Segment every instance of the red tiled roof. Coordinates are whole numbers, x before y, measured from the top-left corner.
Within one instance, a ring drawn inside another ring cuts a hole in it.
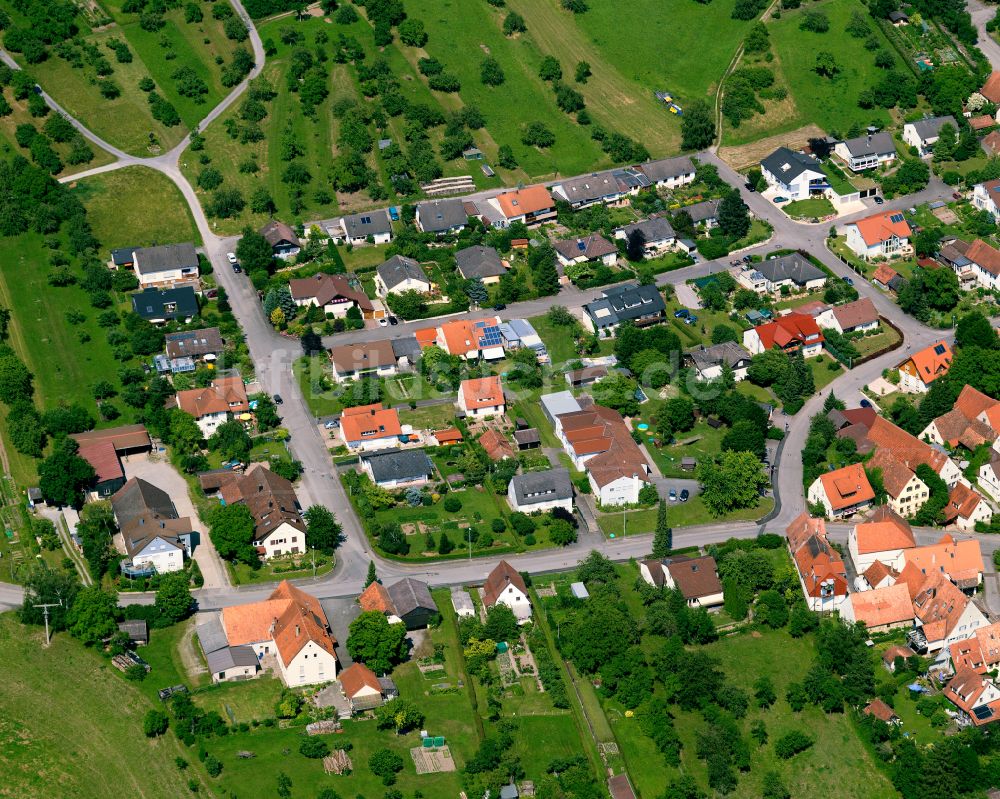
[[[825,494],[833,510],[838,510],[874,499],[875,495],[862,465],[858,464],[852,464],[830,472],[826,472],[819,477]]]
[[[313,299],[320,308],[340,298],[357,304],[362,311],[371,311],[373,307],[372,302],[363,291],[353,288],[347,278],[342,275],[333,275],[321,273],[306,278],[289,280],[289,288],[292,298],[299,301]]]
[[[872,588],[878,587],[880,583],[888,577],[892,577],[894,581],[898,577],[899,572],[883,563],[879,560],[875,560],[863,574],[864,578]]]
[[[396,437],[402,434],[401,427],[397,411],[392,408],[385,409],[380,403],[345,409],[341,416],[341,430],[345,441],[352,442]]]
[[[460,390],[463,396],[465,405],[468,410],[475,410],[488,407],[503,406],[505,402],[500,377],[496,376],[463,380],[460,386]]]
[[[873,700],[864,708],[863,713],[866,715],[872,716],[886,723],[890,723],[894,720],[899,718],[892,708],[891,708],[882,700],[878,698]]]
[[[868,432],[868,437],[875,446],[886,449],[908,468],[914,471],[919,464],[926,464],[939,474],[949,461],[948,455],[935,449],[881,416],[876,416]]]
[[[790,550],[794,552],[814,534],[825,538],[826,534],[825,518],[811,518],[808,513],[804,511],[786,527],[786,536]]]
[[[492,428],[483,433],[478,442],[484,449],[491,460],[498,461],[504,458],[511,458],[515,457],[515,452],[510,442],[503,434]]]
[[[993,104],[1000,104],[1000,72],[994,70],[987,78],[980,91],[983,96]]]
[[[916,543],[909,523],[887,506],[879,506],[862,522],[855,526],[854,533],[859,554],[868,554],[915,547]]]
[[[456,428],[453,427],[434,432],[433,435],[439,444],[454,443],[462,441],[463,439],[461,432]]]
[[[227,412],[238,414],[249,411],[249,404],[243,380],[239,377],[216,378],[208,387],[179,391],[176,396],[177,404],[180,409],[192,415],[196,420],[212,414]]]
[[[501,210],[505,217],[510,218],[535,213],[549,209],[554,208],[555,204],[548,190],[540,184],[525,187],[519,190],[500,192],[496,198]]]
[[[819,327],[811,316],[793,312],[755,328],[764,349],[770,349],[776,346],[785,349],[792,345],[803,345],[807,342],[811,344],[818,342],[823,342],[824,338]]]
[[[991,274],[995,277],[1000,275],[1000,251],[985,242],[981,239],[977,239],[965,250],[965,256]]]
[[[897,272],[886,264],[880,264],[873,273],[872,280],[887,286],[891,280],[898,276]]]
[[[501,560],[488,576],[484,585],[484,604],[488,608],[493,606],[503,591],[510,585],[519,589],[523,594],[527,595],[527,587],[522,576],[505,560]]]
[[[908,239],[912,234],[910,227],[901,213],[897,211],[882,211],[859,220],[854,223],[866,245],[870,246],[890,240],[895,236],[901,239]]]
[[[357,599],[362,611],[375,611],[387,614],[395,614],[395,608],[386,588],[380,583],[376,581],[370,584]]]
[[[617,411],[598,405],[594,405],[587,409],[560,415],[559,420],[566,439],[577,455],[598,453],[586,461],[585,467],[598,486],[602,487],[620,478],[637,476],[641,481],[648,482],[649,467],[644,455],[633,439],[621,416]]]
[[[947,524],[959,518],[968,519],[980,503],[985,501],[977,492],[961,483],[957,483],[950,493],[948,501],[944,509],[944,517]]]
[[[898,583],[892,586],[868,591],[853,593],[849,595],[855,619],[871,628],[913,620],[914,612],[906,586]]]
[[[101,483],[106,481],[124,478],[124,473],[117,452],[113,443],[107,440],[99,443],[80,446],[77,454],[89,463],[95,471],[97,482]]]
[[[358,695],[363,688],[373,689],[381,694],[381,686],[374,672],[362,663],[355,663],[340,672],[339,677],[341,688],[345,696],[350,699]]]
[[[994,118],[990,115],[980,115],[970,118],[968,121],[969,125],[975,130],[981,130],[993,126],[995,122]]]
[[[960,619],[969,601],[967,596],[942,574],[927,575],[926,581],[912,601],[915,615],[921,620],[923,632],[929,642],[943,640],[952,632]]]

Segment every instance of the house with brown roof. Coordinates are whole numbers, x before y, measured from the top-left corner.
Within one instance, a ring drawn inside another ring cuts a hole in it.
[[[831,547],[826,537],[825,520],[811,518],[804,512],[786,529],[786,535],[807,604],[811,610],[822,612],[839,610],[848,595],[848,589],[846,569],[839,552]]]
[[[656,587],[679,590],[686,600],[689,607],[715,608],[723,604],[723,589],[717,573],[717,567],[715,559],[709,555],[700,557],[679,557],[660,560],[642,560],[639,565],[640,575],[645,582]]]
[[[259,232],[271,247],[273,256],[278,259],[285,260],[292,258],[300,252],[301,243],[296,233],[288,224],[275,220],[270,220]]]
[[[959,482],[962,472],[946,453],[927,444],[881,416],[875,416],[867,431],[866,438],[875,447],[888,450],[892,455],[909,469],[914,470],[921,464],[927,464],[951,488]]]
[[[567,267],[592,262],[599,262],[606,266],[613,266],[617,263],[618,255],[618,248],[599,233],[593,233],[582,238],[557,240],[553,244],[559,262],[563,267]]]
[[[973,489],[959,482],[951,489],[947,503],[944,509],[944,520],[947,525],[953,525],[959,530],[966,532],[973,532],[979,523],[988,524],[992,521],[993,510],[983,497]]]
[[[980,142],[981,147],[989,157],[994,157],[1000,154],[1000,131],[994,130],[985,136]]]
[[[235,416],[249,412],[249,403],[242,377],[231,377],[217,378],[206,387],[179,391],[176,395],[176,404],[178,408],[194,417],[205,438],[211,436],[219,426]]]
[[[335,318],[343,318],[352,307],[357,307],[365,318],[371,318],[374,311],[373,303],[359,286],[355,287],[345,275],[335,275],[321,273],[305,278],[289,280],[289,289],[293,300],[298,307],[315,306],[321,308],[325,314],[331,315]]]
[[[286,580],[281,582],[266,600],[224,608],[221,613],[221,621],[229,646],[250,646],[264,667],[273,667],[287,686],[311,685],[334,681],[337,677],[336,641],[332,635],[327,617],[319,600],[294,586]]]
[[[174,360],[186,357],[201,361],[215,361],[224,349],[224,342],[218,327],[206,328],[165,334],[165,353],[168,359]]]
[[[331,347],[329,351],[333,379],[338,382],[358,380],[367,377],[382,377],[396,375],[398,367],[398,360],[390,340],[377,340],[354,344]]]
[[[882,654],[882,660],[884,668],[889,671],[894,673],[896,670],[895,662],[897,657],[907,660],[916,654],[909,646],[894,644],[888,647]]]
[[[527,587],[522,576],[506,560],[501,560],[488,576],[483,588],[483,598],[484,606],[488,609],[499,603],[507,605],[514,613],[520,623],[525,623],[531,619],[532,610],[527,593]]]
[[[872,590],[893,585],[900,578],[900,572],[891,566],[885,564],[879,560],[875,560],[865,571],[860,573],[856,579],[856,590]]]
[[[901,723],[901,720],[894,710],[885,703],[882,699],[876,698],[869,703],[862,711],[864,715],[874,717],[887,724],[897,725]]]
[[[901,278],[899,274],[887,264],[882,263],[878,265],[871,278],[872,282],[881,289],[895,291]]]
[[[879,448],[865,464],[869,470],[879,470],[887,496],[887,504],[897,515],[907,518],[914,516],[929,498],[929,488],[907,464],[888,449]]]
[[[868,508],[874,500],[875,496],[862,464],[851,464],[839,469],[821,474],[809,487],[807,495],[810,504],[820,504],[824,507],[826,515],[831,518],[849,517]]]
[[[981,674],[985,674],[996,669],[1000,663],[1000,623],[993,623],[977,629],[972,636],[949,645],[949,652],[953,672],[958,673],[964,669],[969,669]]]
[[[1000,452],[998,452],[994,443],[994,447],[991,449],[989,461],[981,466],[979,470],[977,484],[980,489],[995,501],[1000,501]]]
[[[179,517],[173,502],[165,491],[140,478],[131,478],[111,498],[111,506],[124,548],[129,560],[122,563],[122,571],[133,576],[150,572],[161,574],[181,570],[184,564],[185,553],[189,552],[194,529],[191,518]]]
[[[149,451],[152,445],[147,429],[144,424],[132,424],[72,434],[69,437],[77,441],[81,448],[93,444],[109,442],[113,445],[115,450],[120,456]]]
[[[1000,250],[978,238],[970,244],[957,239],[952,245],[962,253],[967,261],[971,277],[979,287],[989,290],[993,290],[1000,287]]]
[[[928,424],[920,434],[920,438],[935,444],[956,448],[959,444],[971,451],[985,443],[993,443],[998,437],[992,426],[993,419],[1000,422],[1000,402],[989,397],[971,386],[966,385],[962,390],[952,410],[938,417]]]
[[[95,477],[88,489],[87,500],[106,500],[125,484],[125,474],[115,447],[110,441],[104,440],[99,442],[80,445],[77,455],[89,463],[94,471]]]
[[[817,324],[822,328],[833,329],[840,333],[869,332],[875,330],[879,327],[880,319],[878,312],[870,298],[865,297],[843,305],[829,307],[816,317]]]
[[[857,573],[862,574],[877,561],[893,569],[900,570],[905,566],[904,551],[915,547],[916,543],[909,523],[886,505],[875,507],[865,520],[855,525],[849,533],[848,548]]]
[[[898,583],[888,587],[867,591],[851,593],[843,606],[842,615],[847,621],[864,623],[870,632],[879,632],[911,626],[914,618],[914,611],[906,585]]]
[[[253,545],[262,559],[266,560],[284,554],[298,554],[306,551],[306,526],[302,516],[302,510],[291,482],[270,470],[260,463],[253,463],[243,476],[222,485],[219,493],[226,505],[243,504],[249,509],[255,525]]]

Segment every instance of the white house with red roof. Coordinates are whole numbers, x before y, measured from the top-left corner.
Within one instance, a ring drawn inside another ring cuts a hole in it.
[[[743,346],[753,355],[760,354],[767,350],[777,348],[789,353],[800,352],[804,358],[816,357],[822,354],[824,337],[814,318],[806,314],[793,312],[747,331],[743,335]]]
[[[365,450],[375,450],[398,447],[401,442],[402,428],[396,409],[383,407],[380,403],[345,409],[341,414],[340,436],[347,448],[352,451]]]
[[[809,609],[819,612],[839,610],[848,597],[848,585],[846,568],[839,553],[829,545],[826,534],[825,519],[812,519],[804,512],[786,530],[789,548],[793,558]]]
[[[972,200],[974,206],[980,210],[984,210],[991,214],[994,219],[1000,219],[1000,179],[996,179],[980,183],[975,185]]]
[[[953,358],[953,354],[947,342],[942,340],[912,354],[897,366],[900,390],[909,393],[926,393],[934,381],[948,373]]]
[[[458,407],[469,416],[480,417],[502,415],[505,411],[505,399],[500,377],[496,376],[463,380],[458,393]]]
[[[826,516],[834,518],[851,516],[868,508],[873,502],[875,495],[862,465],[852,464],[842,468],[822,474],[809,486],[807,496],[810,504],[820,504],[824,507]]]
[[[906,255],[913,251],[910,242],[912,231],[901,211],[883,211],[845,225],[846,241],[849,248],[860,257],[866,259]]]
[[[855,525],[849,534],[848,548],[858,574],[863,575],[876,561],[896,571],[902,570],[905,565],[904,552],[915,547],[916,543],[909,523],[884,504],[878,507],[863,521]],[[882,579],[877,584],[882,585]]]

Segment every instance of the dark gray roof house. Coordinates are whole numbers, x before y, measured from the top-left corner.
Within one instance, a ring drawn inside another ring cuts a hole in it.
[[[153,323],[160,323],[170,320],[194,318],[198,312],[197,296],[192,286],[182,286],[168,289],[159,289],[155,287],[149,287],[140,292],[132,293],[131,298],[133,311],[142,318]]]
[[[638,325],[649,324],[662,319],[665,313],[665,304],[656,285],[641,286],[634,284],[625,284],[605,290],[602,297],[583,306],[585,310],[598,330],[605,328],[612,328],[623,322],[632,321]]]
[[[115,267],[120,268],[132,268],[134,261],[134,251],[140,248],[132,247],[124,247],[111,250],[111,260]]]
[[[675,238],[675,232],[669,221],[664,217],[653,217],[643,221],[626,225],[622,230],[627,239],[636,229],[642,233],[646,244],[669,243]]]
[[[609,199],[618,197],[622,192],[613,172],[607,171],[568,179],[555,186],[553,191],[575,207],[591,204]]]
[[[895,146],[891,134],[883,131],[877,133],[863,135],[842,142],[852,159],[862,158],[891,153],[895,154]]]
[[[478,278],[482,279],[501,276],[507,272],[497,252],[494,248],[481,245],[475,245],[456,252],[455,257],[460,272],[463,278],[468,279]]]
[[[218,327],[170,333],[165,336],[166,353],[169,358],[175,358],[188,357],[203,358],[207,355],[217,355],[223,351],[224,343]]]
[[[613,175],[621,192],[626,193],[643,188],[649,187],[652,183],[647,176],[635,168],[613,170]]]
[[[411,364],[415,364],[419,358],[421,353],[421,348],[414,334],[391,340],[392,351],[397,360],[405,357]]]
[[[244,645],[226,646],[206,654],[206,660],[209,672],[214,675],[221,674],[233,668],[248,668],[253,669],[255,674],[259,667],[259,663],[256,655],[252,647]]]
[[[417,629],[427,626],[431,616],[438,613],[438,609],[425,582],[409,578],[405,578],[387,587],[386,589],[395,609],[395,613],[404,623],[408,630]]]
[[[410,449],[408,450],[397,450],[379,451],[361,455],[361,460],[370,468],[374,482],[381,485],[425,481],[433,477],[435,467],[423,449]]]
[[[789,280],[798,286],[803,286],[812,281],[825,279],[826,275],[806,258],[797,252],[781,257],[770,259],[754,264],[754,268],[759,272],[771,283],[778,284]]]
[[[616,246],[599,233],[593,233],[582,238],[554,241],[553,247],[564,262],[571,263],[583,260],[588,262],[606,258],[611,255],[617,255],[618,250]]]
[[[695,166],[691,158],[686,156],[655,160],[638,165],[637,169],[641,172],[653,183],[662,183],[671,180],[689,176],[693,179],[695,172]]]
[[[958,126],[953,116],[949,115],[944,116],[928,117],[910,123],[919,139],[923,140],[927,140],[938,136],[942,127],[947,124],[951,125],[957,132]]]
[[[388,291],[408,280],[420,281],[429,284],[427,276],[423,269],[417,261],[411,258],[397,254],[378,266],[376,272]]]
[[[134,265],[138,272],[143,275],[165,271],[198,268],[199,264],[194,245],[189,243],[183,243],[157,246],[134,250]]]
[[[568,468],[557,468],[544,471],[529,472],[519,475],[515,475],[511,480],[510,485],[518,508],[537,504],[573,498],[573,490]]]
[[[158,487],[140,478],[131,478],[111,499],[112,508],[119,526],[124,526],[133,520],[146,513],[152,513],[165,518],[177,518],[177,513],[174,504],[169,495]]]
[[[724,342],[699,350],[695,350],[689,354],[698,371],[702,372],[712,367],[724,364],[733,369],[740,368],[746,368],[749,364],[751,357],[749,352],[742,346],[735,342]]]
[[[421,230],[425,232],[439,234],[459,231],[465,227],[468,221],[468,217],[462,199],[436,199],[417,204],[416,219]]]
[[[761,167],[787,185],[801,174],[807,171],[822,173],[821,166],[818,160],[813,157],[786,147],[780,147],[760,161]]]
[[[712,199],[682,207],[680,211],[687,212],[693,223],[698,224],[703,222],[710,223],[715,221],[717,217],[719,204],[722,201],[718,199]]]
[[[341,221],[344,232],[352,240],[391,233],[391,221],[385,208],[342,217]]]
[[[275,220],[271,220],[259,231],[271,247],[275,256],[284,258],[298,253],[300,248],[300,241],[294,230],[288,224]]]

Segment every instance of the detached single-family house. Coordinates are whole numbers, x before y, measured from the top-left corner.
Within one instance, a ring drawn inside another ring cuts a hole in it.
[[[947,374],[953,358],[952,351],[947,343],[943,340],[913,354],[897,366],[900,378],[899,384],[900,390],[909,393],[926,393],[935,380]]]
[[[1000,690],[991,677],[969,669],[960,669],[944,688],[943,694],[959,710],[959,725],[979,727],[988,725],[1000,719]]]
[[[903,128],[902,137],[903,141],[916,149],[919,157],[924,158],[933,154],[932,149],[939,137],[941,129],[946,125],[950,125],[957,134],[959,129],[954,117],[950,115],[928,117],[912,122],[905,123]]]
[[[351,451],[364,450],[378,450],[398,447],[401,442],[402,430],[397,411],[393,408],[385,408],[379,403],[345,409],[341,415],[340,435],[346,447]]]
[[[658,561],[641,561],[640,566],[640,573],[645,581],[655,586],[679,590],[690,607],[717,607],[723,604],[723,589],[717,573],[716,560],[709,555],[699,557],[679,557]]]
[[[176,395],[176,403],[177,407],[193,416],[205,437],[210,437],[215,431],[217,427],[235,416],[249,412],[249,403],[242,377],[232,377],[218,378],[206,387],[179,391]]]
[[[963,258],[952,265],[962,281],[964,271],[968,276],[968,280],[974,280],[977,285],[988,290],[994,290],[1000,287],[1000,251],[981,239],[976,238],[971,244],[957,239],[948,246]]]
[[[452,355],[456,355],[466,360],[498,360],[504,357],[503,337],[500,331],[500,323],[499,316],[477,320],[456,320],[443,323],[434,330],[434,338],[428,343],[434,343]],[[419,341],[421,331],[416,331],[417,337]]]
[[[666,307],[658,288],[654,285],[623,284],[623,285],[605,289],[600,298],[584,305],[584,309],[594,330],[603,337],[611,336],[621,323],[629,321],[639,327],[647,326],[664,320]]]
[[[196,292],[192,286],[188,285],[163,289],[155,287],[149,287],[130,295],[133,311],[144,320],[156,325],[178,320],[188,323],[197,316],[199,310]]]
[[[607,171],[568,179],[561,182],[553,187],[553,194],[569,203],[575,210],[600,203],[609,204],[616,202],[622,197],[623,193],[612,171]]]
[[[144,572],[151,570],[159,574],[182,570],[186,553],[190,551],[193,528],[191,519],[179,517],[173,502],[165,491],[140,478],[131,478],[111,498],[112,511],[121,534],[129,562],[122,564],[123,571]]]
[[[381,706],[384,702],[382,689],[377,675],[363,663],[356,662],[341,671],[338,680],[342,694],[349,704],[353,714],[365,712]]]
[[[418,227],[422,232],[442,235],[460,232],[468,224],[468,217],[462,199],[435,199],[417,203],[415,220]]]
[[[507,561],[501,560],[488,576],[483,588],[483,605],[488,609],[499,603],[507,605],[513,612],[519,623],[525,623],[530,620],[532,611],[527,592],[527,587],[523,578]]]
[[[657,187],[675,188],[693,183],[695,179],[695,164],[689,156],[682,156],[651,161],[641,164],[636,167],[649,181]]]
[[[218,327],[213,327],[165,334],[165,351],[167,358],[174,360],[187,357],[195,360],[211,362],[217,360],[224,350],[224,342]]]
[[[455,257],[460,274],[465,279],[480,279],[484,285],[491,285],[498,284],[502,276],[508,271],[506,266],[494,248],[481,245],[475,245],[455,252]]]
[[[287,260],[298,254],[301,248],[300,240],[293,229],[285,223],[276,220],[272,220],[259,231],[271,247],[273,256],[282,260]]]
[[[289,289],[293,300],[298,307],[313,306],[321,308],[324,312],[338,318],[343,318],[351,308],[356,306],[365,318],[373,316],[374,306],[363,290],[354,287],[345,276],[320,273],[309,277],[289,280]]]
[[[815,320],[807,314],[793,312],[774,320],[743,332],[743,345],[751,355],[756,355],[770,349],[780,349],[788,353],[800,352],[805,359],[822,355],[824,338],[820,329]]]
[[[422,267],[416,260],[397,254],[392,257],[377,267],[374,282],[377,295],[383,298],[393,293],[400,293],[412,290],[424,294],[429,293],[431,289],[431,283]]]
[[[392,237],[392,229],[390,217],[386,209],[380,209],[342,217],[333,224],[327,231],[335,244],[348,243],[357,246],[367,243],[371,239],[374,244],[388,243]]]
[[[897,572],[902,571],[906,564],[904,552],[917,546],[912,531],[908,522],[888,507],[883,505],[875,508],[863,521],[856,524],[849,533],[848,548],[857,573],[863,575],[876,561]]]
[[[824,287],[828,276],[800,253],[793,253],[788,255],[767,259],[755,264],[753,268],[764,277],[766,291],[775,292],[786,286],[793,290],[816,290]]]
[[[725,342],[688,353],[695,370],[696,379],[700,381],[707,381],[719,379],[723,376],[724,368],[728,367],[733,373],[734,380],[738,382],[746,378],[751,359],[750,353],[742,346],[734,342]]]
[[[362,611],[375,611],[385,614],[390,623],[403,623],[409,631],[426,627],[438,610],[426,583],[412,578],[405,578],[386,587],[376,581],[367,586],[357,600]]]
[[[513,477],[508,486],[508,502],[513,510],[528,513],[536,511],[547,511],[557,508],[561,508],[569,513],[573,513],[573,489],[568,470],[564,467],[542,471],[527,472]]]
[[[198,256],[192,243],[183,243],[135,249],[132,256],[132,267],[141,289],[154,288],[172,288],[185,285],[194,287],[198,286],[199,270]]]
[[[780,147],[760,162],[761,173],[769,187],[779,195],[787,197],[793,201],[808,199],[813,196],[823,194],[829,187],[828,178],[822,171],[820,162],[812,156],[797,152],[785,147]]]
[[[706,231],[716,226],[718,222],[717,218],[719,205],[721,201],[718,199],[711,199],[685,206],[678,210],[688,214],[694,225],[703,225]]]
[[[379,340],[334,347],[329,351],[334,381],[341,382],[375,376],[390,376],[397,373],[398,360],[390,340]]]
[[[877,329],[881,321],[878,312],[870,298],[865,297],[843,305],[830,307],[817,316],[816,321],[822,329],[835,329],[838,333],[867,332]]]
[[[306,526],[302,516],[302,509],[291,482],[272,471],[261,463],[253,463],[239,479],[228,481],[221,486],[220,493],[225,505],[242,504],[246,506],[254,520],[255,527],[253,545],[263,561],[284,554],[296,554],[306,552]]]
[[[606,266],[612,266],[617,263],[618,251],[616,246],[598,233],[593,233],[582,238],[557,240],[553,244],[559,263],[564,267],[598,261]]]
[[[910,244],[912,232],[901,211],[883,211],[845,225],[847,246],[859,257],[866,259],[904,255],[912,251]]]
[[[1000,179],[996,179],[977,184],[975,184],[972,199],[973,204],[979,209],[989,212],[995,220],[1000,218]]]
[[[556,216],[555,202],[547,189],[541,183],[519,189],[500,192],[497,196],[483,202],[491,207],[494,213],[490,214],[492,224],[497,227],[506,227],[516,222],[522,222],[530,227],[552,219]]]
[[[457,402],[459,409],[469,416],[480,417],[501,415],[505,413],[506,403],[500,377],[495,376],[480,378],[475,378],[462,381],[459,389]]]
[[[887,496],[887,506],[904,518],[912,517],[917,513],[929,497],[929,488],[915,473],[916,464],[909,466],[890,449],[884,447],[878,449],[871,457],[867,464],[868,469],[881,469],[883,483]]]
[[[505,434],[494,428],[490,428],[481,435],[478,442],[490,459],[496,462],[509,458],[511,459],[516,457],[516,453],[509,439]]]
[[[676,239],[676,234],[668,219],[657,216],[616,229],[615,234],[616,239],[628,241],[633,234],[640,235],[643,243],[643,250],[645,257],[655,257],[661,255],[671,248]]]
[[[896,158],[896,149],[891,135],[887,132],[871,133],[837,143],[834,148],[834,152],[844,161],[853,172],[860,172],[893,162]]]
[[[327,617],[319,600],[284,580],[264,601],[224,608],[220,616],[229,646],[249,646],[260,661],[272,654],[277,673],[287,686],[311,685],[334,681],[337,677],[336,641],[333,637]]]
[[[875,495],[861,464],[853,464],[822,474],[813,482],[808,491],[808,500],[810,504],[821,503],[828,517],[834,518],[851,516],[866,509],[872,504]]]
[[[970,385],[964,386],[951,410],[931,421],[921,432],[919,437],[934,444],[943,445],[954,448],[960,445],[971,451],[985,443],[994,443],[997,438],[997,433],[993,427],[994,422],[1000,420],[1000,402],[984,394]]]
[[[1000,503],[1000,453],[994,448],[991,450],[989,462],[980,467],[978,475],[978,485],[980,489],[995,501]]]
[[[362,468],[371,478],[376,485],[388,489],[396,489],[404,487],[424,485],[434,478],[435,467],[423,449],[408,449],[406,450],[392,450],[385,452],[362,452],[359,458]]]
[[[978,523],[988,524],[992,521],[993,510],[983,497],[975,491],[962,483],[958,483],[951,490],[948,501],[944,509],[944,520],[946,524],[953,525],[963,532],[973,532]]]

